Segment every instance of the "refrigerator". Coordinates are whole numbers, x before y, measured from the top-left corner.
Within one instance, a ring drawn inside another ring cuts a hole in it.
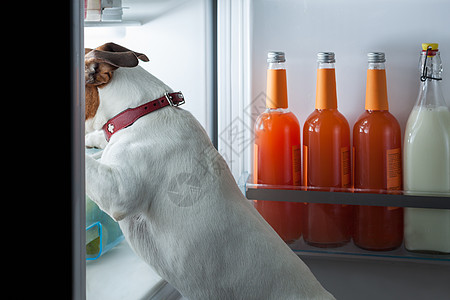
[[[335,53],[338,110],[346,117],[351,128],[363,111],[366,85],[367,52],[384,52],[386,57],[387,91],[390,111],[397,119],[401,127],[403,140],[407,119],[417,99],[420,81],[419,59],[422,42],[438,42],[444,69],[441,87],[448,106],[450,102],[450,78],[447,71],[450,66],[450,1],[446,0],[371,0],[365,1],[343,0],[215,0],[123,0],[118,2],[122,10],[121,21],[84,21],[84,2],[72,0],[71,11],[72,123],[72,273],[72,295],[74,299],[183,299],[181,295],[134,255],[125,240],[93,261],[86,261],[86,223],[84,189],[84,107],[83,48],[94,48],[108,42],[113,42],[147,55],[150,61],[140,65],[174,89],[182,91],[186,100],[182,108],[190,111],[204,127],[216,148],[226,161],[238,185],[249,200],[271,200],[283,198],[287,201],[302,202],[318,201],[313,191],[300,191],[288,194],[281,189],[269,190],[252,182],[254,146],[254,129],[256,118],[265,110],[267,55],[268,51],[282,51],[286,54],[287,74],[287,90],[289,107],[298,119],[302,129],[306,118],[314,110],[316,89],[316,53],[327,51]],[[306,263],[322,285],[338,299],[449,299],[450,255],[424,255],[408,253],[403,246],[396,250],[384,252],[361,250],[351,243],[345,247],[324,249],[297,244],[290,247]],[[406,197],[391,197],[382,205],[389,206],[400,203],[405,207],[433,207],[437,209],[449,209],[448,195],[430,199],[423,197],[413,201]],[[335,196],[331,193],[325,197],[331,203],[356,205],[372,201],[372,206],[380,199],[362,195]]]

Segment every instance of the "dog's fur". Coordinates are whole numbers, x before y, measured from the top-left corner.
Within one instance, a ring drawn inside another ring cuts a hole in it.
[[[110,43],[91,51],[87,48],[86,61],[86,138],[87,144],[105,147],[99,159],[86,156],[86,193],[107,213],[118,222],[127,240],[137,255],[154,268],[160,276],[169,282],[190,300],[209,299],[335,299],[320,284],[307,267],[278,236],[242,194],[225,162],[212,145],[204,129],[190,113],[180,108],[168,106],[140,118],[132,125],[115,133],[107,144],[100,128],[112,117],[124,110],[163,96],[164,92],[172,92],[170,88],[135,63],[137,59],[148,60],[144,55]],[[116,55],[134,55],[119,63],[105,52],[112,52]]]

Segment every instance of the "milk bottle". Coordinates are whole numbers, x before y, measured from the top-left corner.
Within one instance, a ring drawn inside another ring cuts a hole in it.
[[[404,189],[407,194],[417,194],[424,195],[436,193],[450,196],[450,111],[443,97],[440,85],[441,79],[442,65],[437,44],[422,44],[421,64],[421,84],[418,99],[408,119],[405,132],[404,143]],[[450,210],[438,209],[406,208],[404,218],[404,230],[405,246],[407,250],[417,252],[449,254],[450,250]]]

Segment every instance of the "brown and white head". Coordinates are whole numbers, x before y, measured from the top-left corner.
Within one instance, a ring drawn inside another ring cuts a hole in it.
[[[115,115],[128,108],[136,107],[145,101],[163,95],[165,91],[170,93],[171,89],[161,81],[138,65],[140,60],[145,62],[149,61],[146,55],[141,53],[130,50],[114,43],[107,43],[94,49],[85,48],[85,131],[87,133],[101,129],[106,122]]]
[[[112,81],[114,73],[119,67],[125,67],[129,68],[138,66],[138,59],[145,61],[149,61],[146,55],[128,49],[119,45],[112,43],[107,43],[94,49],[85,48],[85,120],[87,121],[95,116],[100,104],[99,89],[102,89]]]

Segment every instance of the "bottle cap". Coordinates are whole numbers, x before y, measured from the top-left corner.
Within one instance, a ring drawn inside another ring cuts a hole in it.
[[[385,58],[385,54],[382,52],[372,52],[367,54],[369,64],[370,63],[384,63],[386,61]]]
[[[335,54],[332,52],[321,52],[317,54],[317,56],[318,62],[323,63],[335,63]]]
[[[429,48],[427,47],[431,47],[431,50],[438,50],[438,48],[439,44],[437,43],[422,43],[422,50],[425,51]]]
[[[281,63],[286,61],[285,57],[285,53],[280,51],[269,51],[267,55],[267,62],[270,63]]]
[[[422,52],[427,52],[428,50],[427,57],[431,57],[435,56],[438,51],[439,51],[438,46],[439,46],[438,43],[422,43]]]

